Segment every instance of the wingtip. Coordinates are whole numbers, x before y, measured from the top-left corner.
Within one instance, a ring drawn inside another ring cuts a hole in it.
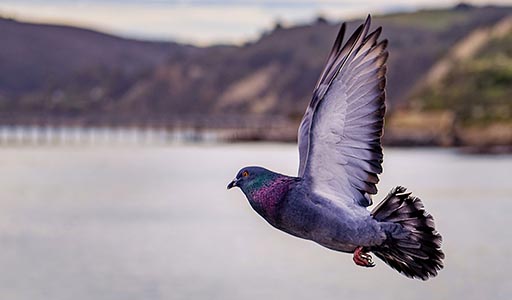
[[[340,27],[339,31],[339,35],[341,33],[343,35],[345,34],[346,30],[346,22],[343,22]]]
[[[384,39],[379,43],[382,44],[383,49],[386,49],[388,45],[389,41],[388,43],[388,39]]]
[[[346,24],[347,23],[343,22],[338,32],[333,48],[333,52],[338,51],[341,46],[342,45],[346,29]]]
[[[366,24],[370,25],[371,23],[371,14],[368,14],[366,19],[365,22],[365,26]]]
[[[363,38],[366,37],[367,34],[371,26],[371,16],[369,13],[368,15],[364,23],[365,24],[360,25],[360,27],[362,28],[364,35],[363,33]]]

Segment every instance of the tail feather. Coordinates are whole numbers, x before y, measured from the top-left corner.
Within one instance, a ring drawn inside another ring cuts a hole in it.
[[[371,248],[371,251],[391,267],[408,277],[426,280],[437,275],[438,271],[443,268],[443,264],[444,254],[441,249],[442,238],[440,234],[436,231],[433,217],[425,211],[424,207],[420,199],[413,196],[409,193],[405,193],[406,189],[400,186],[393,189],[381,203],[378,204],[372,212],[373,218],[382,223],[383,228],[387,231],[388,237],[387,241],[379,246]]]

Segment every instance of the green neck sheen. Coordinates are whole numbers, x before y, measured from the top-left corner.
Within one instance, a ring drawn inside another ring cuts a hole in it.
[[[270,182],[276,177],[275,174],[263,174],[253,179],[251,182],[246,185],[246,191],[250,193],[254,192],[254,191],[258,190],[269,183]]]

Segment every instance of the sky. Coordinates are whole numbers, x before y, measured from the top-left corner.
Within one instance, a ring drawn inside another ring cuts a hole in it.
[[[408,11],[424,8],[453,6],[460,1],[454,0],[397,0],[393,1],[377,0],[261,0],[126,0],[67,0],[1,0],[0,5],[0,16],[9,17],[24,21],[64,24],[89,28],[126,37],[150,40],[171,40],[199,45],[206,45],[222,43],[231,43],[238,44],[255,39],[264,31],[272,28],[277,20],[286,26],[313,21],[318,15],[337,21],[364,16],[369,13],[378,14],[389,12]],[[512,5],[512,0],[471,0],[466,2],[480,5],[489,3]]]

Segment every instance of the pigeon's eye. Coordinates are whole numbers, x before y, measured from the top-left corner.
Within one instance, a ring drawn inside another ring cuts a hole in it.
[[[242,176],[245,177],[249,176],[249,175],[248,171],[243,171]]]

